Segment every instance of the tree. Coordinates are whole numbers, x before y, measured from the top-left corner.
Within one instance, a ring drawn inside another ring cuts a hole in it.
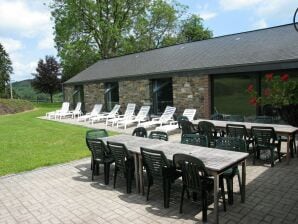
[[[207,35],[202,25],[200,17],[196,16],[199,20],[195,25],[191,26],[196,32],[186,31],[188,20],[182,22],[181,17],[185,14],[187,7],[178,3],[174,0],[108,0],[104,1],[94,0],[54,0],[51,5],[55,31],[55,41],[63,70],[63,80],[68,79],[91,65],[98,60],[157,48],[188,41],[189,36],[194,36],[193,40],[200,38],[206,39]],[[201,27],[204,37],[197,37]]]
[[[198,16],[193,14],[190,17],[183,21],[180,29],[179,38],[181,42],[190,42],[195,41],[208,39],[212,37],[213,36],[212,31],[209,30],[204,28],[203,23],[203,19]]]
[[[5,50],[1,43],[0,44],[0,97],[7,97],[8,93],[7,95],[6,87],[8,83],[10,80],[10,76],[12,73],[13,72],[12,63],[7,52]]]
[[[39,60],[36,70],[37,73],[32,74],[34,77],[31,84],[33,88],[42,93],[45,93],[50,95],[51,102],[53,102],[53,94],[56,93],[61,90],[61,82],[60,75],[61,77],[60,66],[59,64],[53,56],[45,56],[45,61],[42,59]]]

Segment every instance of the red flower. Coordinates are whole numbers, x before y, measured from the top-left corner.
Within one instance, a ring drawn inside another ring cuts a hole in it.
[[[273,80],[273,75],[275,74],[271,73],[267,73],[265,76],[267,81],[269,81]]]
[[[267,88],[265,89],[264,90],[264,96],[269,96],[270,94],[270,90],[271,89]]]
[[[257,101],[256,97],[254,97],[250,99],[249,102],[251,105],[256,105]]]
[[[247,88],[247,91],[250,93],[253,91],[254,87],[252,84],[249,84]]]
[[[282,81],[288,81],[289,77],[289,75],[285,73],[284,75],[283,73],[280,77]]]

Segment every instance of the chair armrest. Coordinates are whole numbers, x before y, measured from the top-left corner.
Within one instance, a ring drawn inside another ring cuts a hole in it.
[[[159,121],[161,119],[159,118],[153,118],[152,121]]]
[[[178,121],[170,121],[170,125],[173,125],[178,124]]]

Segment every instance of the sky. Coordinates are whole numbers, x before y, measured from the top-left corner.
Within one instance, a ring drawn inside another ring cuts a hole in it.
[[[52,0],[0,0],[0,42],[9,54],[13,64],[14,72],[11,77],[12,81],[18,81],[26,79],[31,79],[39,60],[45,58],[46,55],[51,55],[58,56],[53,39],[53,22],[51,18],[50,10],[47,5]],[[204,20],[204,26],[213,31],[214,36],[219,36],[258,29],[287,24],[292,22],[294,13],[298,5],[298,0],[175,0],[189,7],[187,11],[188,14],[199,14]]]

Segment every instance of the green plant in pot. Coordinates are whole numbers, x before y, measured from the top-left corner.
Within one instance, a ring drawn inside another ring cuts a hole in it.
[[[279,108],[280,114],[283,120],[293,126],[298,127],[298,82],[289,79],[289,74],[283,74],[279,76],[272,73],[269,73],[265,75],[266,88],[263,91],[263,95],[260,97],[252,84],[248,85],[247,91],[250,96],[249,103],[253,105],[262,105],[269,104],[276,108]]]

